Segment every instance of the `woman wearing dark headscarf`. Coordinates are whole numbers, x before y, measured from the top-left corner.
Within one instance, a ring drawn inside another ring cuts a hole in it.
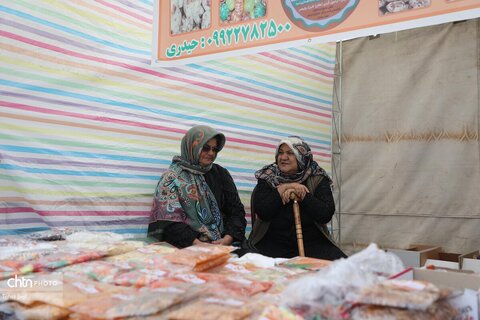
[[[193,126],[185,135],[181,142],[181,155],[174,157],[169,168],[161,177],[154,194],[154,199],[150,217],[149,235],[181,248],[202,242],[207,242],[216,244],[229,245],[236,241],[243,242],[246,224],[244,207],[241,202],[235,185],[232,178],[227,170],[219,165],[213,163],[225,144],[225,136],[209,126]]]
[[[295,227],[293,208],[293,203],[290,199],[290,193],[295,193],[299,202],[305,252],[304,256],[330,260],[334,260],[346,256],[335,244],[331,239],[325,224],[331,220],[335,210],[335,206],[331,188],[331,180],[323,169],[314,161],[310,148],[304,140],[295,136],[290,136],[280,142],[276,149],[275,162],[260,169],[255,175],[259,181],[252,196],[252,205],[256,219],[249,240],[261,254],[272,257],[292,258],[299,255]]]

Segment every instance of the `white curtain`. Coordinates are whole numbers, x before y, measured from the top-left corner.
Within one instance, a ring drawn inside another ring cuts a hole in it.
[[[479,134],[479,99],[480,19],[466,21],[410,30],[382,35],[374,39],[364,38],[343,42],[341,174],[341,212],[342,242],[364,244],[374,242],[386,247],[404,247],[412,243],[440,244],[446,251],[460,253],[480,249],[480,157]]]

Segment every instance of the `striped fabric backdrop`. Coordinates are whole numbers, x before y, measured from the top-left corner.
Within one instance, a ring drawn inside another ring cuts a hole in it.
[[[331,168],[331,113],[335,44],[314,45],[169,68],[155,68],[150,65],[153,10],[153,0],[55,0],[17,0],[0,2],[0,235],[35,231],[53,227],[83,228],[138,234],[146,233],[153,191],[160,176],[170,163],[172,156],[179,153],[181,136],[194,124],[208,124],[227,135],[227,145],[216,161],[230,170],[249,215],[250,194],[256,182],[254,171],[273,161],[274,146],[281,137],[292,134],[303,136],[311,145],[316,159],[328,172]]]

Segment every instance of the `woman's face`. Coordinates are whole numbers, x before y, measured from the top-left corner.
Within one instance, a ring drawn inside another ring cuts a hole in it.
[[[277,164],[279,168],[282,173],[290,174],[294,174],[298,172],[298,165],[297,160],[294,153],[291,149],[287,144],[282,144],[279,149],[277,159]]]
[[[217,139],[215,138],[211,138],[213,139],[208,140],[206,144],[205,143],[201,151],[199,159],[199,163],[202,167],[206,167],[213,163],[216,158],[218,151]]]

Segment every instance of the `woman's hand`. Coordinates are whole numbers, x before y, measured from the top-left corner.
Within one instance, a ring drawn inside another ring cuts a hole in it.
[[[192,245],[196,245],[206,243],[196,238],[195,240],[194,238]]]
[[[304,185],[299,183],[289,183],[287,184],[283,184],[278,186],[277,189],[282,199],[282,202],[284,205],[290,202],[290,195],[293,191],[297,197],[298,201],[302,201],[309,192],[308,188]]]
[[[286,189],[282,195],[281,194],[282,202],[284,205],[290,202],[290,194],[295,192],[295,189],[293,188],[288,188],[290,189]]]
[[[226,245],[231,245],[233,241],[233,237],[229,235],[225,235],[224,237],[218,240],[210,242],[213,244]]]
[[[289,189],[294,188],[294,183],[285,183],[277,186],[277,190],[280,196],[282,197],[286,190]]]
[[[303,201],[303,200],[308,192],[309,194],[309,191],[307,187],[305,185],[301,184],[296,184],[295,189],[295,193],[298,198],[299,198],[298,201]]]

